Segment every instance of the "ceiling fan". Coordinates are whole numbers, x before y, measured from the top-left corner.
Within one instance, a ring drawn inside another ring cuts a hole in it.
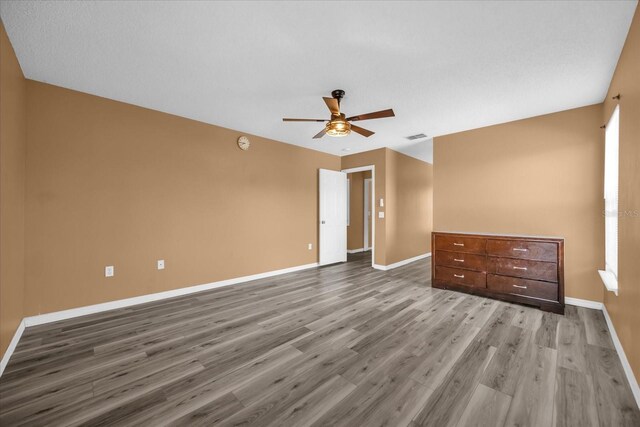
[[[340,103],[345,94],[344,90],[335,90],[331,92],[332,98],[326,97],[322,97],[331,113],[331,119],[311,119],[283,118],[283,121],[298,122],[327,122],[326,127],[312,138],[317,139],[321,138],[326,134],[333,137],[340,137],[348,135],[352,131],[353,131],[363,136],[368,137],[376,133],[355,125],[349,122],[392,117],[396,116],[392,109],[385,110],[348,117],[343,113],[340,112]]]

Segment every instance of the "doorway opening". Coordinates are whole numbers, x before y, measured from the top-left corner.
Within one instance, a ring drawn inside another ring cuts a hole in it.
[[[341,170],[347,174],[348,191],[347,212],[347,261],[365,263],[374,266],[375,256],[375,211],[374,207],[375,199],[375,165],[366,166]]]

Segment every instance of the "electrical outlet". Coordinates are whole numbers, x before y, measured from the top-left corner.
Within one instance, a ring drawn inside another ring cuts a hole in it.
[[[312,250],[313,248],[313,247],[312,243],[309,243],[308,246],[308,250]]]
[[[114,266],[106,266],[105,269],[105,277],[113,277],[115,273],[115,269]]]
[[[158,270],[162,270],[166,267],[165,266],[164,260],[158,260],[157,263],[157,268]]]
[[[384,218],[385,216],[384,211],[383,213],[382,211],[378,213],[378,217],[380,218]]]

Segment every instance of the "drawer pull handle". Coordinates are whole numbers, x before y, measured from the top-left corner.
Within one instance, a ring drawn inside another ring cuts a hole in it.
[[[464,247],[464,244],[462,243],[455,243],[454,241],[453,245],[456,246],[460,246]]]
[[[464,262],[464,259],[455,259],[454,257],[454,261],[459,262]]]
[[[513,287],[524,289],[527,289],[527,286],[513,285]]]
[[[522,270],[527,271],[527,267],[522,267],[514,266],[513,269]]]
[[[454,274],[455,277],[460,278],[464,278],[464,275],[460,275]]]
[[[525,248],[513,248],[514,252],[515,251],[527,252],[529,250]]]

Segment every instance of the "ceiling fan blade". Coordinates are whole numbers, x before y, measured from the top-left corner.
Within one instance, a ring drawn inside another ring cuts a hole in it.
[[[325,102],[327,106],[333,115],[339,115],[340,113],[339,104],[337,99],[333,98],[323,97],[323,99]]]
[[[351,124],[351,130],[365,137],[368,137],[376,133],[352,124]]]
[[[318,139],[322,138],[325,134],[326,133],[326,129],[323,129],[323,130],[314,136],[313,139]]]
[[[348,121],[357,121],[375,119],[390,117],[394,117],[395,115],[392,109],[385,110],[354,116],[347,118]]]
[[[283,118],[282,120],[286,122],[288,121],[291,122],[322,122],[329,121],[326,119],[309,119],[289,118]]]

